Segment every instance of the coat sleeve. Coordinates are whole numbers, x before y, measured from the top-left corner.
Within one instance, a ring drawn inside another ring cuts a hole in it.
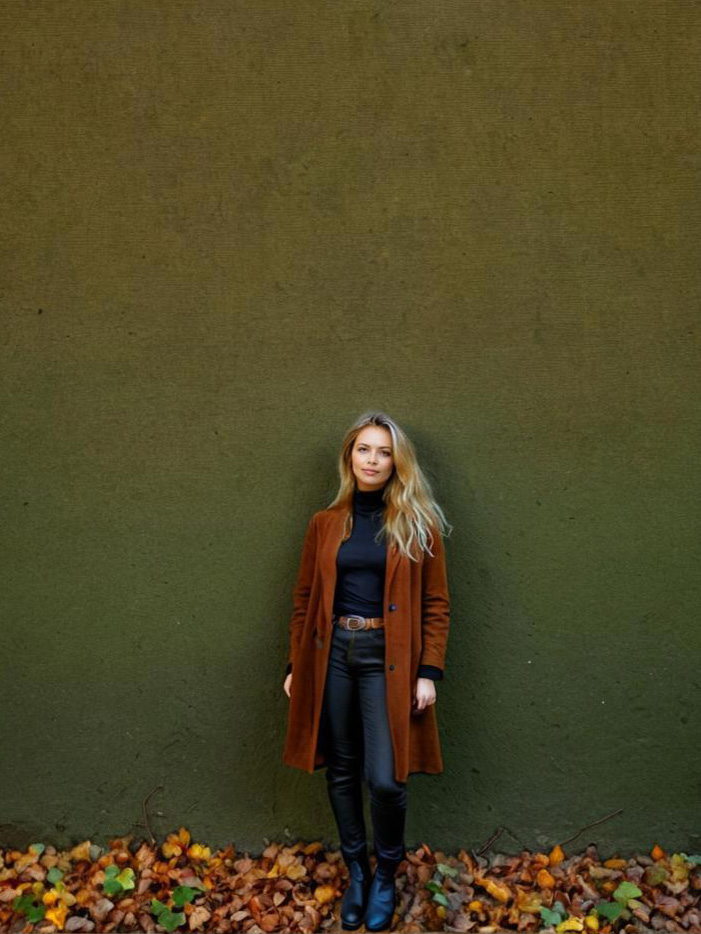
[[[427,666],[424,676],[429,676],[430,669],[438,669],[441,675],[433,680],[442,680],[450,621],[450,604],[445,557],[445,551],[442,536],[435,526],[432,530],[433,537],[432,548],[434,555],[425,554],[422,575],[422,649],[419,666]]]
[[[303,546],[301,559],[295,585],[293,589],[293,609],[289,624],[289,649],[286,675],[290,672],[299,647],[304,621],[306,616],[309,598],[312,584],[316,553],[316,513],[309,521]]]

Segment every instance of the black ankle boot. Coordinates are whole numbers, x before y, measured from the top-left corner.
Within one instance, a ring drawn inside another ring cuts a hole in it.
[[[401,860],[388,860],[378,857],[377,864],[370,888],[364,922],[367,931],[380,931],[388,928],[391,923],[396,904],[395,881],[395,875]]]
[[[367,849],[363,849],[358,856],[348,856],[342,847],[341,851],[349,872],[349,883],[341,904],[341,921],[343,930],[355,930],[363,923],[371,881],[371,869]]]

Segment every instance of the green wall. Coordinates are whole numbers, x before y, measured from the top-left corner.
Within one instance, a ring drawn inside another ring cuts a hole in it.
[[[497,849],[546,848],[621,807],[622,813],[582,834],[569,850],[597,841],[602,853],[660,845],[701,851],[699,455],[699,58],[701,15],[687,0],[568,3],[538,0],[320,3],[39,0],[0,8],[4,68],[1,227],[2,675],[0,843],[18,845],[144,833],[141,804],[148,793],[151,827],[158,838],[184,823],[201,842],[261,852],[267,839],[337,841],[322,769],[310,777],[281,763],[288,700],[282,690],[292,592],[306,522],[335,494],[337,445],[352,420],[368,407],[384,408],[408,430],[454,530],[446,545],[453,610],[445,679],[437,688],[445,773],[410,777],[407,846],[477,847],[503,824]]]

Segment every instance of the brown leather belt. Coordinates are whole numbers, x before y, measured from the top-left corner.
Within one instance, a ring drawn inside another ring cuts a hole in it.
[[[343,628],[349,630],[374,629],[380,628],[384,626],[385,622],[383,617],[368,618],[352,614],[350,615],[344,615],[339,617],[334,615],[333,619],[333,623],[339,625]]]

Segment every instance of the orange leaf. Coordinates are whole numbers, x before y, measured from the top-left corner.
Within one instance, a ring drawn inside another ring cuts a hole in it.
[[[209,860],[211,857],[211,851],[209,847],[205,847],[199,844],[194,844],[187,849],[187,854],[190,858],[200,860]]]
[[[304,848],[302,851],[305,855],[309,855],[320,851],[324,848],[321,842],[313,842]]]
[[[69,910],[64,906],[47,909],[45,917],[49,919],[54,924],[59,931],[64,929],[65,920]]]
[[[166,840],[161,846],[161,850],[165,858],[169,859],[175,856],[180,856],[183,851],[179,835],[169,834]]]
[[[462,847],[458,853],[458,859],[464,863],[470,873],[474,873],[475,866],[472,857]]]
[[[182,844],[183,848],[187,848],[190,844],[191,838],[189,831],[185,827],[181,826],[178,833],[178,836]]]
[[[665,851],[656,844],[651,851],[651,857],[655,860],[659,860],[665,857]]]
[[[479,879],[475,878],[475,883],[485,888],[490,895],[497,900],[504,903],[508,901],[512,898],[512,894],[509,888],[505,884],[499,883],[490,878]]]
[[[605,868],[618,869],[624,869],[627,865],[627,861],[623,859],[617,858],[610,858],[612,859],[605,860],[603,864]]]
[[[537,883],[542,888],[553,888],[555,884],[555,878],[545,869],[541,869],[537,874]]]
[[[558,865],[560,863],[565,859],[565,855],[562,849],[559,845],[556,845],[551,851],[549,855],[549,864],[552,866]]]
[[[261,908],[258,896],[254,895],[249,901],[248,906],[249,910],[255,919],[256,923],[260,925],[261,913]]]

